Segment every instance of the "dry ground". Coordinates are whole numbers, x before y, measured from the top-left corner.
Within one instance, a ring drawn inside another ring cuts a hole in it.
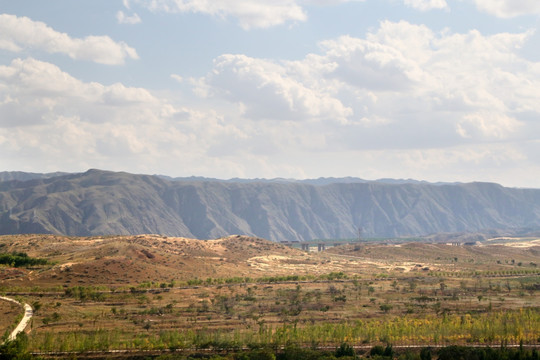
[[[269,270],[257,270],[249,260],[261,254],[269,256],[280,256],[305,261],[306,256],[303,252],[261,239],[237,236],[207,241],[151,235],[107,237],[101,238],[72,238],[42,235],[0,237],[0,244],[5,244],[2,248],[4,252],[23,251],[34,257],[48,258],[55,266],[36,269],[0,269],[0,281],[16,286],[97,285],[120,286],[148,281],[157,282],[223,276],[261,276]]]
[[[512,246],[502,244],[474,246],[453,246],[441,244],[412,243],[395,245],[359,244],[345,245],[319,253],[308,253],[261,239],[243,236],[234,236],[206,241],[150,235],[73,238],[50,235],[19,235],[0,237],[0,252],[23,251],[34,257],[41,257],[50,260],[54,266],[25,269],[0,268],[0,285],[38,287],[93,285],[116,287],[137,284],[148,281],[157,282],[184,281],[195,278],[249,277],[254,278],[279,275],[317,275],[333,272],[344,272],[350,275],[370,276],[380,272],[389,274],[425,271],[440,272],[487,271],[496,273],[535,268],[540,258],[540,245],[532,240],[526,243],[513,241]]]
[[[36,349],[49,350],[63,342],[74,341],[73,334],[94,336],[104,330],[117,337],[105,341],[125,346],[150,347],[148,341],[170,331],[200,336],[190,332],[244,334],[251,332],[259,337],[265,329],[293,325],[303,330],[321,324],[359,324],[366,321],[375,329],[385,321],[434,321],[444,315],[451,317],[475,316],[495,321],[506,313],[523,316],[519,310],[533,310],[526,330],[527,341],[539,341],[540,277],[540,247],[537,242],[511,241],[512,246],[504,245],[499,238],[492,245],[464,246],[411,243],[395,245],[353,244],[336,247],[320,253],[308,253],[258,238],[235,236],[206,241],[150,235],[73,238],[50,235],[0,236],[0,252],[22,251],[33,257],[47,258],[52,264],[31,268],[0,267],[0,292],[22,297],[25,301],[38,307],[32,326],[31,342]],[[14,316],[11,309],[3,310],[6,304],[0,303],[1,324],[8,323]],[[403,342],[428,341],[417,335],[403,336]],[[363,335],[362,341],[382,341],[374,335]],[[448,338],[470,341],[463,336],[447,334]]]
[[[21,307],[11,302],[3,301],[0,300],[0,336],[4,334],[10,325],[14,323],[16,318],[22,311]]]

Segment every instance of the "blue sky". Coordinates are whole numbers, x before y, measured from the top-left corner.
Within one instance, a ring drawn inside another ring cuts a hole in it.
[[[110,0],[82,1],[0,0],[0,169],[38,172],[61,171],[79,172],[91,168],[175,176],[302,178],[354,176],[367,179],[388,178],[412,178],[431,181],[493,181],[509,186],[539,187],[540,173],[540,4],[537,0],[277,0]]]

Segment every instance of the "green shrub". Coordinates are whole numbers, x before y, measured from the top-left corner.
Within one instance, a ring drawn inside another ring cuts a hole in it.
[[[6,253],[0,254],[0,264],[7,265],[14,267],[32,266],[39,265],[45,265],[49,263],[46,259],[36,258],[29,257],[26,253],[20,252],[14,252],[9,254]]]
[[[335,357],[339,358],[342,357],[348,356],[353,357],[355,356],[355,352],[353,348],[349,345],[347,343],[343,343],[336,349],[335,353]]]
[[[23,332],[18,334],[15,340],[7,342],[0,346],[0,360],[29,360],[33,357],[27,352],[28,342],[28,336]]]

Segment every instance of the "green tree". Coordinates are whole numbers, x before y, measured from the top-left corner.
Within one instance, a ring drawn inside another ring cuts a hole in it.
[[[340,358],[338,357],[343,357],[347,356],[349,357],[353,357],[355,356],[355,352],[353,348],[349,345],[347,343],[343,343],[336,349],[335,353],[335,357]]]
[[[29,360],[33,357],[27,352],[28,342],[28,336],[23,332],[18,334],[15,340],[7,342],[0,346],[0,360]]]
[[[431,360],[432,358],[431,348],[429,347],[425,347],[427,348],[423,348],[420,353],[420,359],[423,360]]]

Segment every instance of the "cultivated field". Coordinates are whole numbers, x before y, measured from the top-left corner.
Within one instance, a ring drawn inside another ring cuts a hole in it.
[[[538,344],[540,340],[540,246],[538,240],[497,239],[475,246],[409,243],[396,245],[352,244],[334,248],[320,253],[307,253],[261,239],[239,236],[206,241],[150,235],[90,238],[72,238],[44,235],[0,236],[0,253],[25,252],[31,257],[48,259],[49,264],[15,268],[8,265],[0,266],[0,293],[33,305],[35,314],[30,326],[29,349],[34,352],[136,349],[158,350],[183,349],[235,349],[270,346],[279,348],[292,344],[313,348],[335,347],[345,343],[357,346],[394,345],[465,345]],[[15,319],[17,308],[1,301],[0,310],[1,324],[8,324]]]

